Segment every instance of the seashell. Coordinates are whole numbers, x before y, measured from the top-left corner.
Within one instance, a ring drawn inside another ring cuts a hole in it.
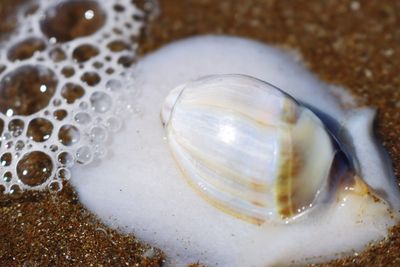
[[[303,214],[317,204],[329,200],[336,183],[346,175],[353,177],[351,163],[321,119],[310,110],[279,89],[267,83],[251,77],[242,75],[216,75],[205,77],[178,87],[171,91],[165,101],[161,114],[161,119],[165,127],[170,150],[188,182],[199,195],[216,207],[227,213],[256,224],[261,224],[266,221],[286,221]]]

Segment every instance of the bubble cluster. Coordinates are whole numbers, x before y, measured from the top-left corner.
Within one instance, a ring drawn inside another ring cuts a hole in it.
[[[123,114],[127,114],[131,109],[128,99],[136,94],[134,87],[121,83],[120,79],[124,74],[124,70],[136,61],[137,40],[144,26],[157,10],[157,3],[153,0],[144,1],[118,0],[106,1],[84,0],[69,0],[61,1],[41,0],[31,6],[27,5],[21,9],[18,15],[19,26],[9,39],[0,44],[0,49],[6,52],[0,66],[0,193],[7,193],[13,196],[18,196],[25,190],[41,190],[46,189],[53,191],[61,190],[63,181],[70,179],[71,173],[70,168],[75,164],[88,164],[94,160],[103,158],[107,153],[106,145],[112,132],[118,131],[122,127]]]
[[[0,82],[0,112],[9,117],[16,115],[21,115],[26,116],[36,113],[46,107],[53,96],[56,90],[58,84],[58,80],[54,72],[48,68],[41,65],[34,65],[24,64],[3,76]]]

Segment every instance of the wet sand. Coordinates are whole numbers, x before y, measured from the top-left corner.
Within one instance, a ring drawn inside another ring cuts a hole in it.
[[[366,1],[362,2],[350,1],[220,1],[204,0],[190,1],[166,0],[160,1],[161,13],[146,31],[141,40],[141,54],[147,53],[169,42],[192,35],[213,33],[239,35],[298,50],[311,70],[325,80],[345,87],[356,96],[361,104],[375,107],[379,110],[376,125],[377,133],[392,158],[397,179],[400,179],[400,85],[400,15],[400,1]],[[0,260],[1,266],[40,265],[96,265],[159,266],[162,261],[162,253],[156,250],[151,250],[131,236],[125,236],[106,228],[81,206],[71,187],[67,185],[63,191],[57,194],[43,193],[28,193],[17,199],[13,199],[4,196],[0,198]],[[325,264],[329,266],[398,266],[400,262],[400,226],[396,226],[392,230],[388,240],[370,245],[366,251],[354,253],[354,256]],[[1,32],[9,31],[13,25],[12,20],[6,19],[5,14],[12,14],[13,6],[22,1],[4,0],[0,4],[0,14],[4,22],[0,28]]]

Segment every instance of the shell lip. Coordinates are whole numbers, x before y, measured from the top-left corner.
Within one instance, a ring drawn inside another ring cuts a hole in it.
[[[351,183],[357,175],[362,175],[361,169],[353,144],[352,138],[348,132],[339,121],[318,108],[308,104],[300,102],[300,105],[308,109],[319,118],[331,138],[331,141],[335,151],[335,153],[326,183],[324,187],[326,192],[324,194],[320,194],[316,196],[313,202],[314,204],[318,202],[321,203],[331,201],[341,184]]]
[[[358,160],[354,155],[356,154],[352,145],[351,137],[341,123],[337,120],[331,116],[319,109],[311,105],[307,104],[303,102],[299,102],[299,104],[308,109],[312,111],[321,121],[332,139],[332,142],[336,151],[344,154],[343,156],[347,158],[348,163],[348,167],[355,173],[360,173],[360,167]]]

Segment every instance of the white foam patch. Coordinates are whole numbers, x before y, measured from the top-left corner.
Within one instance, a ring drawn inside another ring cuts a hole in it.
[[[205,75],[229,73],[247,74],[276,85],[300,100],[318,107],[345,124],[354,125],[356,134],[369,132],[368,123],[372,118],[370,111],[348,118],[349,111],[342,110],[340,101],[330,93],[331,86],[319,80],[295,60],[293,56],[264,44],[240,38],[204,36],[173,43],[143,58],[131,76],[135,87],[139,92],[135,104],[139,113],[127,120],[123,131],[117,134],[109,154],[100,164],[83,167],[74,166],[72,182],[79,194],[81,202],[110,226],[136,235],[145,241],[164,250],[167,256],[168,266],[179,266],[198,261],[209,266],[264,266],[290,264],[294,262],[317,262],[330,259],[362,249],[369,242],[384,238],[387,234],[387,228],[396,222],[388,216],[386,203],[376,203],[366,196],[344,195],[341,202],[319,207],[302,217],[294,224],[273,225],[269,223],[257,226],[225,214],[204,201],[185,182],[171,156],[160,121],[160,110],[165,97],[169,91],[178,85]],[[369,164],[367,172],[375,174],[367,180],[376,181],[373,185],[382,189],[390,196],[390,200],[399,200],[397,190],[389,189],[394,183],[378,169],[385,165],[380,157],[376,157],[373,164]],[[368,134],[363,134],[355,144],[357,152],[363,152],[359,146],[371,147],[370,153],[375,153],[374,143]],[[359,158],[362,166],[372,158],[365,155]]]

